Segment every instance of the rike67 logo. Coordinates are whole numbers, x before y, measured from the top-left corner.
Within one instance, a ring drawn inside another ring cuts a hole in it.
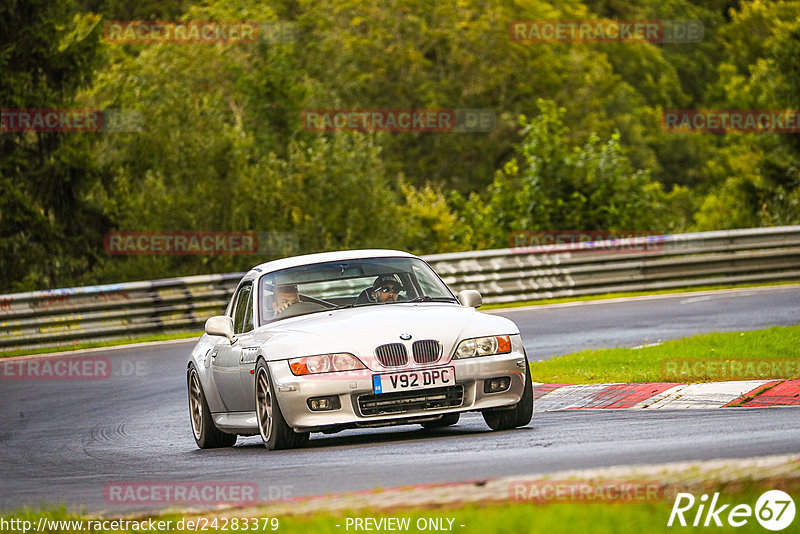
[[[762,527],[771,531],[781,531],[791,525],[795,517],[796,509],[793,499],[785,492],[778,490],[771,490],[762,494],[758,499],[754,508],[747,504],[739,504],[735,505],[719,503],[719,493],[714,493],[709,504],[709,495],[703,494],[698,500],[691,493],[677,493],[667,526],[722,526],[726,523],[733,527],[740,527],[745,525],[754,517]]]

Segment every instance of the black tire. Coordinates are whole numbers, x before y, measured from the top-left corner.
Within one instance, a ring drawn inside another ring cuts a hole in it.
[[[274,393],[274,389],[266,362],[262,358],[258,363],[255,370],[255,385],[256,413],[259,427],[259,431],[265,446],[269,450],[279,450],[305,447],[309,439],[309,432],[295,432],[285,421]]]
[[[526,381],[520,401],[510,409],[492,411],[488,410],[482,413],[484,419],[487,425],[494,431],[511,429],[527,425],[531,421],[533,412],[533,395],[532,380],[529,363],[525,356],[526,372],[525,377]]]
[[[215,426],[196,368],[192,364],[187,373],[187,385],[188,391],[190,420],[195,441],[198,447],[204,449],[227,447],[233,446],[237,440],[237,435],[223,432]]]
[[[421,426],[426,429],[432,429],[445,427],[450,426],[457,424],[460,418],[460,414],[458,413],[444,414],[440,419],[434,421],[430,421],[421,423]]]

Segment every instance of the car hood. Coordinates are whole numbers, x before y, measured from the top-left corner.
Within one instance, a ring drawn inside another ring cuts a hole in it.
[[[374,352],[377,346],[389,343],[406,343],[409,354],[413,341],[428,339],[438,340],[443,345],[443,356],[440,361],[445,362],[449,360],[458,342],[463,339],[491,335],[504,335],[520,333],[516,324],[506,318],[481,313],[474,309],[454,304],[426,303],[375,305],[316,313],[287,319],[261,327],[254,332],[254,341],[263,345],[263,353],[269,359],[282,359],[319,354],[339,352],[347,352],[357,355],[371,370],[380,367],[375,359]],[[401,339],[400,335],[412,337],[407,340]]]

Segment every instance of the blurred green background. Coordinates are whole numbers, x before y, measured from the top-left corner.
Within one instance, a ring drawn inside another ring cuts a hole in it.
[[[49,108],[117,109],[141,114],[141,131],[96,133],[0,132],[0,292],[243,270],[280,254],[364,247],[400,248],[419,254],[508,247],[510,232],[522,230],[644,230],[664,233],[800,223],[800,138],[797,134],[673,133],[661,129],[663,109],[800,109],[800,2],[646,0],[520,1],[334,0],[261,1],[249,0],[5,0],[0,6],[0,107],[4,109]],[[495,111],[497,126],[485,133],[316,133],[302,128],[301,112],[310,108],[483,108]],[[274,256],[109,256],[102,245],[108,231],[190,231],[287,232],[296,237],[294,251],[274,250]],[[597,18],[632,20],[700,20],[705,28],[698,43],[524,43],[509,39],[510,21]],[[103,38],[104,24],[116,20],[256,21],[291,30],[251,44],[115,44]]]

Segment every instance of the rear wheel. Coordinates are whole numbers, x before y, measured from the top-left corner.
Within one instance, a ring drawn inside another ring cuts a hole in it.
[[[236,442],[237,435],[223,432],[215,426],[200,381],[196,368],[192,365],[187,374],[190,418],[194,438],[198,447],[202,449],[216,448],[233,446]]]
[[[510,409],[493,411],[484,411],[482,414],[487,425],[493,430],[507,430],[527,425],[531,420],[533,412],[533,401],[532,378],[530,372],[530,366],[525,356],[526,373],[525,378],[525,383],[522,396],[519,402]]]
[[[266,448],[272,450],[299,448],[307,445],[309,437],[309,432],[297,433],[285,422],[276,398],[267,366],[265,360],[259,360],[255,372],[256,406],[256,412],[260,434]]]
[[[421,427],[428,429],[440,428],[457,424],[460,418],[460,413],[444,414],[440,419],[421,423]]]

